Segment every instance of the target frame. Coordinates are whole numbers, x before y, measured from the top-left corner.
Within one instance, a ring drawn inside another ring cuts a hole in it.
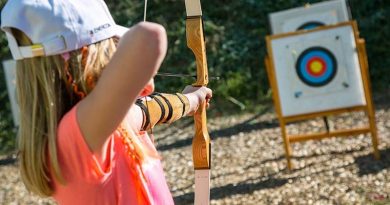
[[[272,74],[275,79],[275,84],[272,89],[277,89],[278,101],[280,105],[280,111],[281,115],[287,117],[303,115],[310,113],[325,112],[329,110],[340,109],[347,107],[359,106],[363,106],[367,103],[364,97],[364,92],[360,67],[356,49],[356,38],[353,34],[355,30],[353,22],[345,22],[335,25],[326,26],[316,29],[306,31],[302,30],[292,33],[286,33],[268,36],[266,37],[268,50],[272,63]],[[337,60],[337,71],[333,80],[329,81],[328,85],[318,86],[311,86],[303,82],[299,77],[296,70],[296,63],[300,54],[301,54],[308,48],[316,47],[321,46],[331,51]]]

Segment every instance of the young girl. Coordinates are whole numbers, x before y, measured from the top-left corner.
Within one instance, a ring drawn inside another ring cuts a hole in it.
[[[164,29],[159,25],[151,23],[140,23],[128,29],[116,25],[103,0],[9,0],[1,13],[1,27],[6,33],[12,55],[17,61],[17,88],[21,117],[19,139],[21,177],[28,190],[43,196],[52,196],[60,204],[173,204],[160,162],[160,158],[150,138],[144,130],[150,129],[157,123],[170,123],[186,115],[196,112],[198,105],[211,97],[211,90],[205,87],[197,88],[189,86],[180,94],[158,94],[150,95],[154,89],[153,77],[157,72],[166,53],[167,41]]]

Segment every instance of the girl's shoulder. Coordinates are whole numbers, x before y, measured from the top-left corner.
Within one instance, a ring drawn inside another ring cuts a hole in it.
[[[57,133],[57,138],[61,137],[59,136],[67,135],[71,133],[73,135],[81,135],[81,132],[77,122],[77,114],[76,112],[78,103],[76,105],[72,107],[69,111],[66,112],[60,120],[58,124]]]
[[[111,161],[114,160],[115,152],[114,150],[116,141],[115,138],[117,131],[109,136],[103,146],[101,153],[93,152],[88,145],[79,126],[77,118],[77,104],[63,116],[58,126],[57,133],[57,146],[59,162],[61,163],[61,168],[65,170],[66,175],[71,178],[82,178],[91,181],[99,180],[110,171],[105,167],[110,167]]]

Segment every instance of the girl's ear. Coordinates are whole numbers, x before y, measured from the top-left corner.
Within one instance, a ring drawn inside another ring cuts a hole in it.
[[[154,91],[154,81],[152,78],[147,84],[141,91],[139,95],[140,97],[144,97],[149,95],[153,93]]]

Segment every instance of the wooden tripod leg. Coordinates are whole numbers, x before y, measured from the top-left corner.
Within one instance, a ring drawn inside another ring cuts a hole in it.
[[[380,154],[378,148],[378,144],[377,129],[376,124],[374,107],[372,99],[371,90],[371,86],[369,77],[368,64],[365,43],[364,39],[358,39],[357,43],[359,59],[361,67],[363,82],[367,104],[367,113],[369,120],[371,133],[372,143],[374,154],[375,159],[380,159]]]
[[[280,119],[280,125],[283,138],[284,144],[285,154],[287,162],[287,166],[290,171],[291,169],[292,171],[293,167],[291,160],[291,154],[292,154],[289,137],[288,137],[286,129],[286,126],[284,120]]]
[[[278,95],[278,91],[276,82],[275,75],[273,72],[273,66],[274,66],[270,58],[271,57],[267,55],[264,59],[265,65],[267,72],[267,73],[273,93],[273,98],[275,106],[275,110],[277,114],[279,121],[284,144],[285,154],[287,161],[287,166],[289,170],[292,170],[290,142],[286,131],[285,122],[282,116],[280,104],[280,100]],[[267,45],[270,42],[268,36],[267,38]],[[269,44],[267,48],[271,48]]]
[[[368,112],[368,116],[370,125],[371,132],[372,144],[374,153],[374,157],[379,160],[380,158],[380,154],[378,148],[378,142],[377,131],[375,118],[375,114],[373,110],[369,108]]]

